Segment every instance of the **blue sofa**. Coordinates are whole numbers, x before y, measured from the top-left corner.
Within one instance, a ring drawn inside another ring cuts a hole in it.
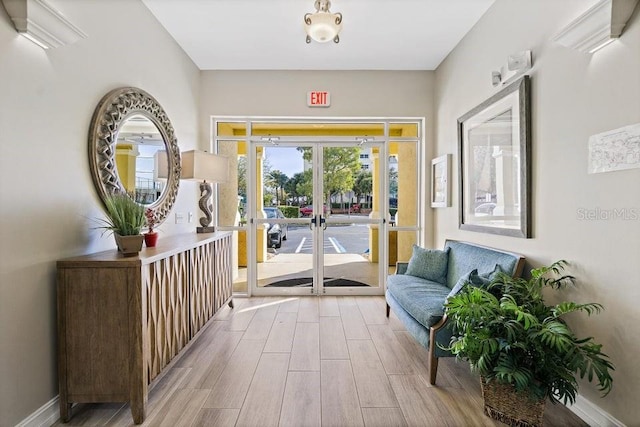
[[[498,271],[519,277],[524,267],[524,257],[516,254],[460,241],[447,240],[444,247],[445,255],[440,254],[446,264],[446,276],[442,276],[442,283],[406,274],[409,263],[397,263],[396,273],[387,277],[387,290],[385,295],[387,304],[386,313],[388,318],[391,309],[402,322],[408,331],[429,353],[429,363],[430,383],[435,385],[437,373],[438,358],[453,356],[450,352],[443,350],[440,346],[448,346],[453,332],[448,327],[443,305],[456,284],[468,281],[480,285],[477,280],[485,283]],[[416,253],[421,248],[414,248],[414,258]],[[471,274],[475,275],[476,279],[469,280]]]

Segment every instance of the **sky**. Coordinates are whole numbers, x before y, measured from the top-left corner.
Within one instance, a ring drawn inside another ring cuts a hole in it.
[[[279,170],[290,178],[297,173],[303,172],[303,168],[304,162],[303,163],[302,153],[298,151],[295,147],[265,147],[265,153],[272,170]]]

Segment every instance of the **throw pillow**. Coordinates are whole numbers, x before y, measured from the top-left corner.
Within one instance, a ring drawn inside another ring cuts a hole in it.
[[[421,248],[417,245],[413,245],[413,249],[412,256],[409,261],[406,274],[444,284],[446,280],[449,247],[443,250]]]
[[[490,275],[481,275],[476,271],[478,270],[474,270],[471,274],[470,277],[470,281],[473,285],[486,288],[491,282],[491,280],[492,280]]]
[[[501,273],[505,273],[505,272],[500,265],[496,264],[493,271],[488,274],[488,276],[487,276],[490,281],[492,281],[497,278],[498,274]]]
[[[447,299],[452,296],[457,294],[468,284],[479,287],[486,287],[497,277],[498,273],[502,273],[503,269],[498,265],[496,264],[493,271],[487,275],[480,275],[476,269],[460,277],[460,278],[447,296]]]
[[[477,277],[477,269],[475,269],[470,272],[460,277],[460,278],[451,290],[446,299],[456,295],[469,283],[473,283],[471,277],[473,276]]]

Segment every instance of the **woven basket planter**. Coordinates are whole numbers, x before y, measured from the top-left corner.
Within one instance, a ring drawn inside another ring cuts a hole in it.
[[[481,380],[484,403],[484,412],[491,418],[499,421],[511,426],[524,427],[541,427],[546,403],[545,399],[538,399],[526,393],[516,391],[512,385],[500,383],[495,379],[487,383],[483,377]]]

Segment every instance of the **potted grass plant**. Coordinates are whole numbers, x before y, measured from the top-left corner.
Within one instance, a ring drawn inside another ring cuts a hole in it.
[[[580,304],[573,302],[565,302],[547,306],[542,295],[545,288],[560,289],[574,283],[575,277],[561,274],[566,266],[566,261],[559,261],[551,265],[531,270],[530,279],[516,278],[501,273],[485,288],[466,285],[458,295],[450,297],[445,305],[446,313],[455,330],[448,350],[457,356],[470,362],[472,370],[480,374],[483,392],[485,414],[510,425],[521,426],[541,426],[546,401],[575,403],[578,386],[577,377],[596,380],[600,391],[605,395],[611,390],[613,381],[610,372],[615,368],[593,338],[577,338],[563,318],[570,313],[582,312],[588,315],[600,312],[603,307],[597,303]]]
[[[126,256],[132,256],[137,254],[141,250],[144,237],[141,233],[141,229],[145,226],[146,222],[145,213],[145,208],[136,202],[132,197],[125,193],[114,193],[107,196],[104,201],[107,217],[98,220],[101,224],[98,228],[108,231],[113,233],[119,251]]]

